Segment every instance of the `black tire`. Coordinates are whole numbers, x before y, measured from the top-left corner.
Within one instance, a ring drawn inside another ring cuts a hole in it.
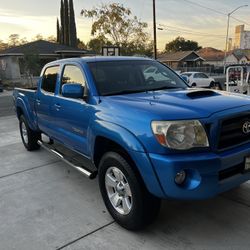
[[[194,88],[198,85],[196,83],[192,83],[191,87]]]
[[[209,88],[212,89],[219,90],[223,90],[222,86],[221,86],[220,82],[213,82],[213,80],[210,84]]]
[[[215,82],[212,81],[209,86],[209,88],[215,88],[216,87]]]
[[[30,129],[26,120],[24,116],[22,114],[19,119],[19,127],[22,141],[25,147],[28,151],[31,151],[36,150],[40,148],[40,145],[37,143],[38,141],[41,137],[40,133],[38,133]],[[26,140],[25,137],[23,129],[25,125],[26,133]]]
[[[154,221],[158,214],[160,209],[161,201],[160,199],[150,194],[146,189],[140,177],[135,172],[131,166],[126,159],[126,158],[115,152],[107,152],[102,158],[100,162],[98,171],[99,177],[99,185],[102,196],[107,209],[116,222],[123,227],[129,230],[137,230],[142,229]],[[131,211],[127,214],[122,214],[117,211],[112,204],[109,198],[105,183],[105,178],[106,174],[110,167],[115,167],[119,169],[125,177],[128,184],[129,184],[131,192],[132,199]]]
[[[149,77],[146,81],[147,86],[148,85],[151,85],[155,83],[155,79],[153,77]]]

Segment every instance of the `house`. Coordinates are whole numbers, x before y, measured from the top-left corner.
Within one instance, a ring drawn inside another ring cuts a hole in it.
[[[226,64],[226,65],[237,64],[246,64],[250,63],[250,50],[237,49],[228,54],[228,55],[225,60]]]
[[[211,47],[205,47],[207,48],[203,48],[198,51],[197,54],[205,60],[204,64],[211,65],[216,67],[220,67],[224,66],[224,58],[225,54],[224,51],[219,50]]]
[[[227,65],[231,65],[238,64],[239,62],[239,57],[232,52],[228,54],[225,59],[225,64]]]
[[[179,52],[164,53],[158,56],[158,60],[161,62],[166,64],[172,68],[177,70],[177,69],[193,67],[198,67],[202,66],[204,59],[200,56],[194,51],[177,51]]]
[[[37,57],[38,68],[36,72],[39,72],[45,64],[51,61],[63,58],[75,57],[79,57],[88,55],[92,54],[88,51],[84,50],[46,41],[42,40],[36,41],[19,46],[10,48],[0,52],[0,79],[6,80],[19,81],[25,73],[24,61],[27,55],[32,55]]]

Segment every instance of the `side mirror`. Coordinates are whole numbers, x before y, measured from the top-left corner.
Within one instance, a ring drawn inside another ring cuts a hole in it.
[[[68,84],[64,84],[62,87],[62,96],[70,98],[83,98],[84,92],[84,87],[80,84],[70,83]]]
[[[187,83],[188,83],[188,79],[189,80],[187,76],[183,75],[179,76]]]

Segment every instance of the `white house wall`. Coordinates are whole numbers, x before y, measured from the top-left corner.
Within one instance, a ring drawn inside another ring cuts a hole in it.
[[[232,54],[228,56],[227,55],[225,62],[227,62],[225,63],[229,65],[232,64],[238,64],[239,63],[237,58]]]
[[[19,79],[21,78],[20,71],[19,62],[18,57],[14,56],[3,56],[5,57],[0,57],[0,74],[3,79]]]

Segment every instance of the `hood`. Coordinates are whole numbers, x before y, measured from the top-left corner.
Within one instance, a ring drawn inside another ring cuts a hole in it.
[[[114,111],[114,115],[119,111],[118,117],[119,115],[126,116],[143,115],[149,116],[151,120],[158,119],[174,120],[204,118],[208,117],[215,113],[226,110],[247,105],[250,105],[250,98],[245,95],[235,94],[219,91],[200,89],[188,89],[184,90],[174,91],[165,90],[143,93],[139,93],[104,97],[102,100],[104,104]]]

